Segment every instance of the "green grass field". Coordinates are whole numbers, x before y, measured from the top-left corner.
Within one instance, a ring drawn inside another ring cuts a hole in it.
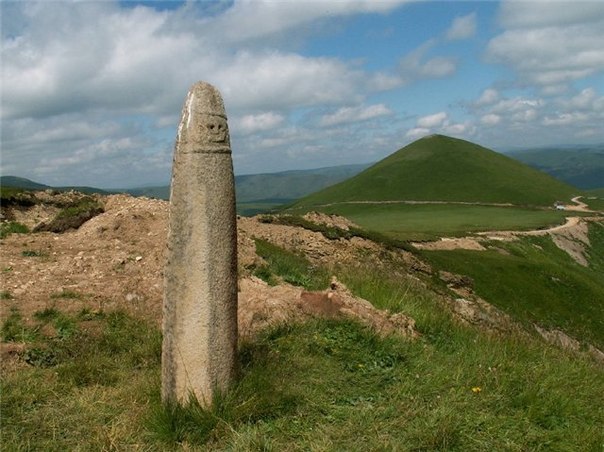
[[[579,340],[587,341],[600,348],[604,348],[604,226],[592,223],[589,236],[592,247],[588,250],[590,265],[586,268],[576,263],[566,253],[555,246],[549,237],[532,237],[513,242],[495,244],[505,255],[495,249],[484,251],[457,250],[453,251],[422,251],[422,255],[437,268],[467,275],[474,279],[477,294],[530,327],[534,323],[551,328],[559,328]]]
[[[282,201],[265,201],[243,202],[238,202],[236,208],[237,206],[237,214],[244,216],[252,216],[263,213],[278,209],[280,207],[287,201],[284,200]]]
[[[379,232],[401,240],[432,240],[444,236],[462,236],[476,232],[492,230],[520,230],[539,229],[563,223],[569,212],[550,210],[543,210],[514,207],[504,207],[443,204],[408,205],[404,204],[341,204],[317,209],[322,212],[344,216],[366,229]],[[291,213],[296,213],[297,209],[292,209]]]
[[[36,313],[34,325],[28,325],[14,313],[10,329],[28,344],[22,355],[28,366],[2,374],[2,439],[4,450],[294,450],[408,450],[412,451],[555,450],[600,451],[603,441],[604,405],[596,402],[604,392],[603,369],[583,356],[574,356],[525,336],[497,336],[453,322],[433,294],[412,278],[390,276],[373,268],[360,267],[340,269],[338,275],[356,293],[377,305],[414,316],[421,337],[413,342],[399,337],[381,338],[354,322],[320,320],[274,328],[254,340],[241,345],[239,353],[240,377],[228,395],[219,398],[213,410],[205,411],[194,405],[181,409],[162,407],[159,398],[160,376],[160,336],[157,328],[121,313],[82,312],[75,317],[55,311]],[[264,247],[270,274],[320,284],[317,273],[292,254],[293,265],[283,265],[288,253],[273,247]]]
[[[604,193],[599,195],[595,194],[595,195],[590,193],[589,195],[582,198],[582,201],[588,205],[590,209],[604,213]]]

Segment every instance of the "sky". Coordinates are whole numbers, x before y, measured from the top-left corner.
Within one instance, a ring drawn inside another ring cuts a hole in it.
[[[175,136],[188,87],[201,79],[219,88],[226,103],[235,174],[250,174],[378,161],[420,137],[436,133],[462,138],[499,151],[547,146],[604,143],[604,1],[473,1],[347,0],[93,1],[0,1],[1,35],[0,121],[1,174],[21,176],[50,185],[85,185],[108,188],[169,184]]]

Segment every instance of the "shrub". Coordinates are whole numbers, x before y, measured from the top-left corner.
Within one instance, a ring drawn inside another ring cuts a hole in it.
[[[99,214],[105,212],[101,203],[91,197],[85,197],[74,204],[64,208],[60,211],[50,223],[42,223],[35,228],[33,232],[48,232],[61,233],[71,229],[77,229],[85,222]]]

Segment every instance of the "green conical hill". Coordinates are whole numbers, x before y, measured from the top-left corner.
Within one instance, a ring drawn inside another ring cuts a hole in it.
[[[413,142],[354,177],[303,198],[296,203],[294,207],[306,207],[351,201],[431,201],[497,203],[510,203],[518,205],[550,205],[556,201],[569,201],[573,195],[580,194],[579,190],[517,161],[471,142],[440,135],[433,135]]]

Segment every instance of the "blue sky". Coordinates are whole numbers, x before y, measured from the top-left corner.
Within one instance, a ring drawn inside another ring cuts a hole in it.
[[[514,1],[431,2],[358,0],[290,1],[235,0],[218,2],[2,1],[1,173],[21,176],[52,185],[89,185],[111,187],[165,184],[169,181],[173,148],[181,107],[190,84],[200,79],[219,87],[226,103],[236,174],[244,174],[377,161],[422,136],[437,132],[473,141],[496,150],[604,142],[604,2]]]

